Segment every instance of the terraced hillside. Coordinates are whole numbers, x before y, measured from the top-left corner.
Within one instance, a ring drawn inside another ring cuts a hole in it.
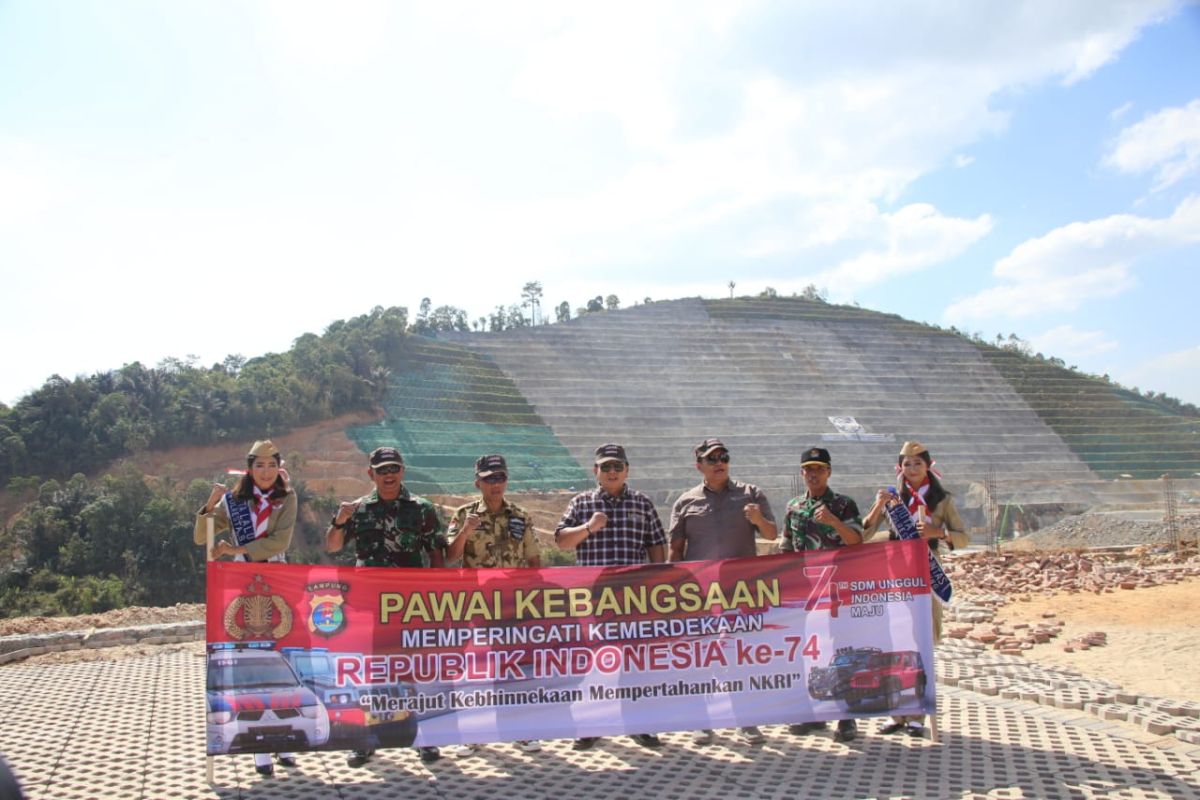
[[[365,452],[385,444],[399,446],[406,459],[406,485],[418,493],[457,493],[473,491],[473,463],[480,454],[501,452],[509,459],[511,489],[566,489],[587,484],[589,477],[512,382],[486,355],[482,355],[452,343],[412,336],[403,362],[396,364],[384,404],[386,418],[376,423],[349,427],[346,434]]]
[[[1168,473],[1176,477],[1191,477],[1200,472],[1200,419],[1178,415],[1140,395],[1111,385],[1102,380],[1083,376],[1052,364],[1029,359],[1007,350],[985,346],[980,348],[983,355],[1060,437],[1099,475],[1108,478],[1154,479]]]
[[[1116,476],[1151,477],[1169,468],[1187,476],[1200,469],[1198,422],[1115,396],[1109,386],[1062,370],[1057,385],[1019,365],[1027,359],[891,315],[794,299],[704,301],[691,298],[587,316],[562,324],[490,334],[443,334],[499,366],[579,464],[588,465],[593,447],[611,439],[627,444],[633,463],[633,481],[663,504],[696,479],[690,448],[704,436],[720,435],[736,454],[736,476],[762,485],[778,504],[792,493],[800,450],[815,443],[827,446],[834,453],[836,486],[864,500],[888,480],[900,441],[917,438],[929,445],[952,487],[963,492],[990,479],[997,502],[1095,504],[1103,494],[1108,502],[1150,502],[1158,496],[1156,487],[1132,482],[1120,487],[1102,479]]]

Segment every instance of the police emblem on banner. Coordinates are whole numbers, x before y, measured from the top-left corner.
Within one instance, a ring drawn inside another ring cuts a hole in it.
[[[287,635],[293,625],[293,613],[282,596],[270,593],[270,588],[260,575],[256,575],[244,594],[237,596],[227,607],[223,616],[224,629],[230,637],[240,640],[249,639],[257,640],[272,639],[277,640]]]
[[[347,624],[343,606],[345,599],[344,594],[349,588],[348,584],[333,582],[321,582],[305,586],[306,591],[314,594],[309,601],[310,609],[307,620],[307,625],[310,632],[328,638],[340,632]]]

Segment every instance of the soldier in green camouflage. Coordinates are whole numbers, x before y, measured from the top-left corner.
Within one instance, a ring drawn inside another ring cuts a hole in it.
[[[371,452],[368,474],[377,486],[372,492],[354,501],[341,503],[326,534],[326,547],[329,552],[338,552],[349,539],[355,542],[356,566],[385,567],[440,567],[444,565],[444,549],[447,544],[437,512],[431,502],[422,497],[411,495],[403,485],[404,465],[399,451],[392,447],[381,447]]]
[[[410,494],[403,484],[404,463],[398,448],[381,446],[370,453],[368,475],[376,486],[372,492],[354,501],[341,503],[326,533],[326,550],[331,553],[340,551],[349,539],[355,542],[357,567],[443,567],[447,543],[440,520],[432,503],[424,498]],[[352,767],[362,766],[372,757],[374,750],[357,750],[348,755],[347,764]],[[441,757],[437,747],[419,747],[422,762],[429,764]]]
[[[848,546],[860,545],[864,540],[863,528],[857,506],[853,499],[833,492],[828,483],[832,470],[831,456],[828,450],[813,446],[802,455],[801,473],[806,489],[805,493],[789,501],[784,523],[784,532],[779,548],[781,552],[802,552],[810,550],[828,550]],[[841,742],[849,742],[857,737],[858,730],[855,719],[839,720],[834,739]],[[826,722],[806,722],[789,725],[789,731],[796,736],[810,734],[826,729]]]
[[[518,506],[505,500],[508,477],[506,461],[502,455],[480,456],[475,465],[475,485],[481,492],[481,498],[457,508],[449,525],[447,561],[452,563],[461,558],[463,568],[487,568],[540,567],[540,550],[533,531],[531,516]]]

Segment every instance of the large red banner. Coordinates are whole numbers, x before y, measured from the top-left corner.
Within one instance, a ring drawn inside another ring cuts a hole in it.
[[[390,569],[210,562],[207,586],[208,754],[315,749],[351,749],[609,735],[827,720],[890,713],[932,713],[935,707],[930,578],[925,542],[901,541],[813,553],[613,568],[480,569]]]

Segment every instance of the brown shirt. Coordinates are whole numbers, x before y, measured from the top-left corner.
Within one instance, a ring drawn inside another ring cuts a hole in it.
[[[758,503],[762,514],[773,526],[775,522],[767,496],[756,486],[731,479],[720,493],[710,489],[702,483],[684,492],[673,505],[669,530],[670,541],[685,540],[685,560],[692,561],[756,556],[755,540],[756,528],[744,515],[745,505],[752,503]]]

